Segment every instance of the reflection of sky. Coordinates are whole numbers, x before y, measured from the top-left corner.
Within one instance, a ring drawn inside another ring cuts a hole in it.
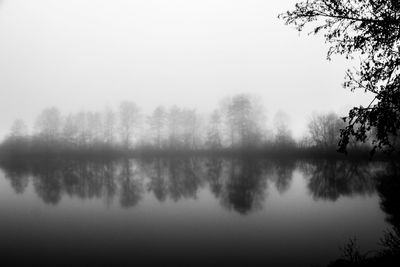
[[[363,251],[377,248],[377,242],[387,225],[384,220],[384,215],[379,206],[379,199],[375,193],[362,196],[341,197],[335,201],[313,199],[308,185],[309,177],[304,176],[300,169],[295,169],[290,180],[290,186],[282,194],[277,190],[273,176],[269,176],[264,199],[260,209],[244,215],[224,206],[222,200],[215,197],[207,186],[201,186],[196,192],[195,197],[182,198],[175,200],[168,198],[163,202],[158,201],[152,193],[145,191],[139,203],[130,208],[122,208],[117,198],[105,205],[104,198],[81,199],[75,195],[71,197],[64,194],[57,205],[47,205],[35,194],[34,183],[31,176],[31,181],[23,194],[15,194],[4,174],[0,172],[0,225],[1,245],[11,249],[22,241],[19,252],[29,248],[40,251],[45,254],[51,252],[62,257],[66,255],[62,250],[68,251],[68,256],[79,256],[80,251],[99,257],[124,257],[136,255],[136,260],[142,260],[151,254],[160,258],[169,259],[192,257],[200,261],[211,257],[223,259],[240,258],[266,259],[272,263],[277,261],[287,263],[297,262],[297,266],[308,266],[312,263],[324,263],[339,256],[338,246],[345,244],[349,237],[356,236]]]
[[[107,0],[63,1],[38,0],[34,1],[11,0],[2,2],[0,12],[0,138],[4,135],[14,119],[23,118],[31,122],[41,109],[55,104],[65,113],[82,109],[98,110],[105,105],[115,106],[123,99],[135,100],[146,112],[158,104],[194,107],[205,113],[215,108],[222,97],[246,91],[261,98],[268,112],[268,124],[272,125],[274,113],[281,108],[291,117],[293,132],[298,137],[305,129],[306,121],[312,110],[345,112],[350,106],[370,103],[363,93],[352,93],[341,88],[346,68],[351,64],[336,56],[330,63],[326,59],[327,47],[322,39],[309,36],[305,33],[300,36],[295,30],[276,18],[278,14],[293,7],[296,0],[275,1],[255,0],[215,0],[192,1],[183,0],[111,1]]]

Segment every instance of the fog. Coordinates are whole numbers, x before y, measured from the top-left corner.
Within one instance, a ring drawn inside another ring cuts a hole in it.
[[[400,237],[400,161],[394,151],[400,151],[398,91],[398,56],[393,49],[399,41],[399,1],[271,0],[57,0],[0,0],[0,258],[11,266],[215,266],[342,266],[398,266]],[[314,16],[326,21],[326,35],[306,34],[319,26]],[[352,69],[356,77],[343,88],[347,69]],[[337,48],[335,56],[327,60],[328,48]],[[294,27],[308,20],[300,34]],[[350,92],[356,82],[361,91]],[[372,98],[364,89],[374,92]]]
[[[104,106],[117,107],[122,100],[135,101],[147,114],[158,105],[170,106],[175,104],[184,107],[195,108],[200,112],[210,112],[219,105],[220,100],[230,95],[248,93],[261,99],[267,115],[267,122],[272,126],[275,113],[282,110],[289,116],[294,137],[300,137],[305,132],[307,121],[313,111],[343,114],[351,107],[369,102],[369,97],[362,92],[352,93],[342,88],[345,71],[353,63],[336,56],[331,62],[326,60],[327,47],[321,38],[310,36],[301,36],[277,18],[278,14],[294,6],[295,0],[256,1],[208,0],[198,1],[178,0],[113,1],[98,0],[52,1],[37,1],[5,0],[0,2],[0,139],[5,136],[14,120],[20,118],[31,124],[43,108],[55,105],[64,113],[86,110],[101,110]]]

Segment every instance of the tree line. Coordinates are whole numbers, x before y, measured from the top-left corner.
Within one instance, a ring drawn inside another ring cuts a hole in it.
[[[0,150],[3,154],[12,153],[85,151],[99,152],[104,151],[182,151],[189,150],[193,151],[242,150],[251,150],[314,149],[330,151],[335,151],[340,138],[340,130],[345,126],[345,122],[335,113],[318,114],[314,113],[309,120],[306,134],[299,140],[294,139],[289,126],[289,116],[283,112],[276,113],[271,123],[272,127],[268,127],[263,105],[255,96],[244,94],[239,94],[224,99],[220,102],[219,106],[208,115],[200,114],[194,109],[173,106],[169,108],[158,106],[149,114],[144,114],[135,102],[129,101],[122,101],[117,109],[106,108],[101,111],[83,111],[63,115],[57,107],[46,108],[37,116],[33,128],[29,130],[24,121],[19,119],[14,122],[8,135],[1,145]],[[351,142],[352,146],[360,148],[360,144],[356,142]]]

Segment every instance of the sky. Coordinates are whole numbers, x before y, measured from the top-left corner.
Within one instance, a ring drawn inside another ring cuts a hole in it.
[[[208,112],[217,107],[222,98],[239,93],[249,93],[259,98],[265,107],[268,123],[272,126],[274,114],[283,110],[290,119],[290,126],[295,137],[305,134],[307,122],[313,112],[336,112],[344,116],[350,107],[368,103],[371,97],[361,92],[353,93],[342,87],[346,69],[356,64],[339,56],[330,61],[326,59],[327,45],[322,37],[308,35],[306,31],[300,34],[291,26],[286,26],[283,21],[277,18],[278,14],[293,8],[297,0],[203,0],[199,1],[183,0],[142,0],[138,1],[108,0],[0,0],[0,138],[4,137],[15,119],[22,118],[30,124],[43,108],[55,105],[64,113],[86,110],[102,110],[105,106],[116,107],[121,100],[134,100],[146,113],[159,105],[176,105],[195,108],[200,112]]]

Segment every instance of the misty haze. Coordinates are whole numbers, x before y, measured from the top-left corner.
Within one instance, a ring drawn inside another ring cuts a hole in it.
[[[0,258],[9,266],[396,266],[400,261],[400,88],[400,37],[399,2],[394,0],[374,1],[293,0],[275,1],[206,0],[202,1],[180,0],[113,1],[99,0],[49,1],[0,0],[0,176]]]

